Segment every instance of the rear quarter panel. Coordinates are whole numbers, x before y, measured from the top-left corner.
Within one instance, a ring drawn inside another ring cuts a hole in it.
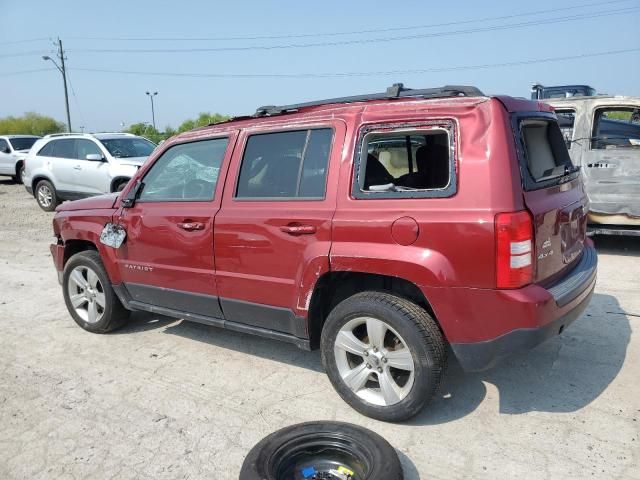
[[[504,211],[515,211],[523,208],[518,167],[507,112],[499,101],[485,98],[462,101],[419,101],[397,106],[397,110],[390,112],[388,107],[368,107],[363,113],[358,128],[365,125],[444,120],[455,123],[454,144],[458,182],[456,192],[448,198],[396,199],[372,199],[356,200],[350,194],[354,174],[352,166],[358,135],[355,131],[344,151],[338,195],[338,207],[334,219],[330,269],[383,274],[401,277],[423,287],[463,287],[490,288],[495,287],[495,247],[493,231],[495,214]],[[418,237],[412,245],[402,246],[395,242],[391,234],[391,224],[405,215],[415,219],[419,227]]]

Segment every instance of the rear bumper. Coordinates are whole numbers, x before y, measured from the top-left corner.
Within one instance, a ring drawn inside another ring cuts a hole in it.
[[[531,285],[522,289],[510,292],[498,291],[485,291],[481,302],[482,318],[476,314],[474,324],[468,324],[465,329],[459,329],[459,335],[471,335],[474,327],[481,333],[488,330],[496,331],[501,326],[511,328],[487,339],[464,341],[450,340],[451,347],[462,367],[468,371],[481,371],[492,367],[501,359],[515,353],[530,350],[551,337],[560,333],[569,325],[583,314],[588,305],[596,284],[597,256],[593,244],[589,241],[579,262],[566,276],[553,285],[546,288],[536,285]],[[474,293],[474,297],[479,300],[478,293]]]

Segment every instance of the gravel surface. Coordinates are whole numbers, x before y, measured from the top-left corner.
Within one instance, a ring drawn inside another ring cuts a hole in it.
[[[304,352],[291,345],[146,314],[134,314],[128,326],[110,335],[92,335],[77,327],[66,310],[49,252],[52,214],[42,212],[22,186],[0,178],[0,479],[28,478],[103,479],[236,479],[244,456],[257,441],[274,430],[293,423],[321,419],[348,421],[370,428],[386,437],[399,451],[408,480],[473,478],[640,479],[640,240],[597,239],[601,262],[597,289],[587,313],[561,335],[526,354],[515,356],[487,373],[464,374],[453,360],[441,393],[431,406],[407,424],[386,424],[360,416],[339,399],[322,370],[318,352]]]

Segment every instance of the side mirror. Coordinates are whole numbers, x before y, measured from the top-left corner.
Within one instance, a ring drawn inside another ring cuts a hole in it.
[[[128,191],[126,197],[122,201],[122,206],[125,208],[130,208],[134,206],[135,202],[139,196],[142,192],[144,185],[140,180],[137,180],[133,188]]]
[[[105,160],[103,155],[99,154],[87,154],[85,157],[86,160],[93,161],[103,161]]]

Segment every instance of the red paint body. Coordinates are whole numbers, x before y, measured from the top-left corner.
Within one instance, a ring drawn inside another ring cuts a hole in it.
[[[560,308],[544,285],[561,276],[570,264],[561,264],[561,231],[583,221],[586,198],[580,178],[553,188],[523,192],[511,120],[514,112],[551,112],[545,104],[517,99],[480,97],[430,100],[406,99],[313,107],[270,118],[243,119],[199,129],[173,138],[157,149],[124,191],[124,196],[167,148],[181,142],[225,136],[231,137],[212,202],[139,203],[128,210],[108,196],[67,203],[58,208],[53,228],[65,246],[74,239],[92,242],[98,249],[113,284],[132,282],[289,309],[303,320],[309,316],[310,301],[320,278],[330,272],[359,272],[400,278],[417,286],[426,298],[449,342],[481,342],[514,330],[543,326],[576,307],[591,291],[587,291]],[[456,193],[448,198],[373,200],[357,200],[351,195],[354,157],[359,132],[364,126],[447,121],[453,123],[458,184]],[[233,198],[247,135],[260,132],[301,129],[319,126],[335,130],[329,165],[325,199],[308,201],[240,201]],[[535,231],[534,255],[548,237],[558,256],[536,262],[533,284],[514,290],[496,290],[496,244],[493,221],[498,212],[530,211]],[[129,237],[118,251],[100,244],[97,237],[108,220],[124,224]],[[580,251],[585,243],[583,232],[573,230],[567,234],[575,236],[568,248]],[[176,227],[179,222],[199,222],[205,225],[200,231],[186,231]],[[153,274],[125,268],[128,262],[153,267]],[[51,247],[59,271],[63,266],[63,248]],[[291,234],[301,224],[310,231]]]

